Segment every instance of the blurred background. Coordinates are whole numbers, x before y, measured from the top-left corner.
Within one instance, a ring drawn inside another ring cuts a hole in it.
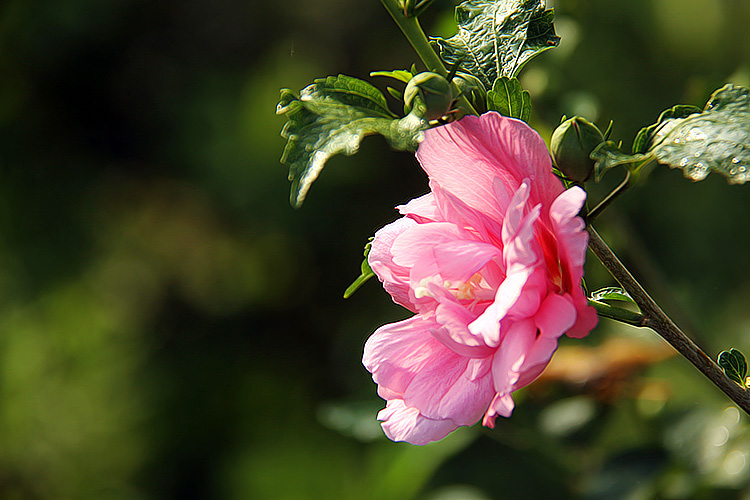
[[[366,79],[369,71],[408,68],[416,58],[378,1],[312,0],[260,1],[6,0],[0,4],[0,498],[17,500],[100,499],[421,499],[750,499],[750,419],[729,405],[723,395],[651,333],[603,321],[586,340],[564,343],[543,378],[518,395],[517,413],[491,431],[474,426],[424,448],[384,440],[374,417],[383,404],[360,360],[364,341],[377,326],[408,316],[372,281],[345,302],[342,292],[359,273],[363,245],[376,229],[397,217],[392,207],[427,191],[426,180],[411,155],[392,152],[381,138],[367,138],[356,157],[332,159],[300,210],[290,208],[286,168],[280,164],[283,119],[274,115],[280,87],[299,90],[319,77],[340,72]],[[555,0],[561,45],[530,63],[520,77],[533,98],[532,124],[547,139],[562,115],[582,114],[604,127],[614,119],[613,137],[629,146],[637,130],[676,102],[703,106],[711,92],[728,81],[750,86],[750,3],[745,0]],[[683,179],[680,171],[654,169],[646,184],[627,193],[600,219],[599,230],[669,311],[712,356],[732,346],[750,353],[750,234],[747,230],[750,191],[713,175],[698,184]],[[452,35],[454,2],[437,0],[422,21],[429,34]],[[615,284],[591,256],[586,269],[590,289]],[[590,191],[594,201],[620,180],[615,172]]]

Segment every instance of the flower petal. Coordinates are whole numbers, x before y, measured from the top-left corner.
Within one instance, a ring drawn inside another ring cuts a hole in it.
[[[386,435],[393,441],[405,441],[417,445],[422,445],[442,439],[459,426],[449,419],[434,420],[425,417],[415,408],[407,407],[402,399],[389,400],[386,407],[378,413],[378,420],[382,421],[382,427]]]
[[[416,222],[406,217],[402,217],[394,222],[385,226],[376,232],[367,259],[371,267],[395,302],[415,312],[414,307],[409,298],[409,269],[399,265],[394,262],[392,250],[393,242],[398,236],[409,228],[415,226]]]
[[[550,202],[563,190],[561,182],[553,175],[550,157],[544,142],[538,134],[522,121],[509,118],[490,112],[479,117],[467,116],[457,122],[427,130],[417,152],[417,156],[423,168],[439,186],[471,207],[499,221],[505,216],[505,206],[498,203],[494,183],[497,177],[513,193],[524,178],[530,178],[533,184],[533,202]]]
[[[418,198],[413,199],[404,205],[400,205],[396,207],[402,215],[406,216],[420,223],[430,222],[434,222],[442,219],[439,214],[438,207],[435,201],[433,193],[430,192]]]

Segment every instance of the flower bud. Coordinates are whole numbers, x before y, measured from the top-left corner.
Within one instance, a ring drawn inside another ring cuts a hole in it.
[[[588,156],[604,139],[602,133],[595,125],[584,118],[576,116],[562,122],[553,133],[550,144],[551,153],[556,166],[564,175],[570,179],[583,182],[590,178],[594,168],[595,162]]]
[[[429,120],[437,119],[443,116],[449,111],[454,99],[452,86],[444,77],[438,74],[430,72],[424,72],[416,75],[409,81],[404,92],[404,103],[409,108],[416,106],[414,100],[418,96],[425,109],[423,117]]]

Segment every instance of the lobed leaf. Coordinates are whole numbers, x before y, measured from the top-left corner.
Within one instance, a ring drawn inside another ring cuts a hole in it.
[[[328,159],[337,154],[351,155],[356,153],[363,138],[370,134],[382,134],[393,148],[399,150],[415,150],[428,124],[416,112],[399,119],[388,109],[384,94],[367,82],[344,75],[321,78],[301,91],[299,99],[289,89],[283,89],[276,113],[285,115],[287,120],[280,135],[288,140],[280,161],[289,166],[289,179],[292,183],[291,202],[294,207],[301,206],[311,185],[320,173]]]
[[[544,0],[466,0],[456,8],[456,16],[458,24],[458,32],[448,39],[433,38],[441,57],[448,66],[460,64],[461,70],[479,78],[488,90],[492,87],[496,79],[503,76],[511,78],[517,75],[525,63],[540,52],[558,45],[560,39],[555,33],[553,21],[555,11],[545,8]]]
[[[725,176],[730,184],[742,184],[750,180],[750,89],[729,84],[713,93],[703,111],[683,118],[674,118],[666,120],[653,139],[653,153],[658,161],[671,167],[682,169],[685,176],[695,181],[703,180],[711,172],[716,172]]]
[[[738,349],[730,349],[730,351],[722,351],[718,357],[718,364],[724,371],[727,377],[744,387],[746,386],[747,364],[745,356]]]
[[[529,91],[523,89],[518,79],[514,77],[510,78],[504,76],[495,80],[494,84],[491,90],[487,92],[487,105],[489,110],[494,110],[505,116],[516,118],[528,122],[531,114],[531,100]]]
[[[629,154],[622,151],[614,141],[605,141],[597,146],[589,156],[596,161],[594,169],[594,181],[599,182],[603,176],[610,170],[619,166],[626,166],[631,173],[637,175],[644,166],[654,160],[653,154]]]

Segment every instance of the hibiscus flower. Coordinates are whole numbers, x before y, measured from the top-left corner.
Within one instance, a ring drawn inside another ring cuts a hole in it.
[[[428,130],[416,156],[429,177],[431,192],[398,208],[403,217],[377,231],[367,260],[394,301],[415,313],[410,319],[380,327],[366,343],[363,362],[378,385],[378,394],[388,402],[378,417],[388,438],[420,445],[439,440],[458,427],[472,425],[481,419],[484,425],[492,428],[498,415],[509,417],[515,405],[511,393],[531,383],[545,368],[557,347],[559,336],[583,337],[597,324],[597,313],[588,305],[581,284],[588,237],[583,220],[578,215],[587,195],[579,186],[567,190],[553,173],[549,154],[541,137],[524,123],[492,112]]]

